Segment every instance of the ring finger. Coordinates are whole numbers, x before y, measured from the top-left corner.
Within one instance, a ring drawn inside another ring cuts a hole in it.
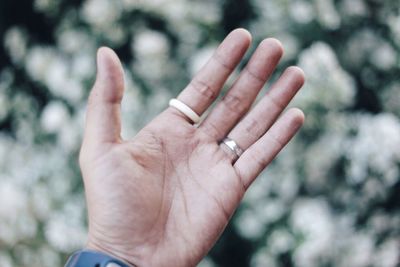
[[[255,142],[271,127],[279,116],[302,86],[304,83],[304,73],[299,67],[289,67],[276,82],[275,82],[267,93],[253,109],[246,115],[244,119],[237,124],[228,135],[230,139],[234,140],[241,149],[245,150]],[[233,163],[237,159],[237,155],[225,147],[225,145],[221,145],[225,151],[228,151]]]
[[[238,78],[228,92],[210,113],[199,128],[209,135],[213,139],[219,141],[227,135],[234,126],[250,108],[256,97],[274,70],[280,59],[283,53],[283,48],[279,41],[275,39],[270,38],[262,41],[252,56],[249,62]]]

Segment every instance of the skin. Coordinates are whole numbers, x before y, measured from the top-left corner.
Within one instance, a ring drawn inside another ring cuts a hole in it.
[[[170,106],[146,126],[133,139],[123,140],[120,135],[121,130],[120,105],[124,89],[123,71],[117,55],[110,48],[100,48],[97,56],[98,74],[89,98],[84,139],[80,155],[80,164],[84,181],[88,209],[89,229],[87,248],[107,253],[124,261],[133,266],[195,266],[208,252],[221,234],[251,183],[298,131],[304,120],[304,114],[298,109],[290,109],[280,116],[284,109],[304,83],[304,73],[297,67],[289,67],[273,85],[254,108],[250,109],[258,93],[277,65],[283,53],[282,45],[276,39],[265,39],[260,44],[232,87],[199,124],[195,126],[184,114]],[[251,42],[251,36],[246,30],[238,29],[228,35],[208,62],[179,95],[178,99],[189,106],[198,114],[203,114],[217,98],[224,83],[244,55]],[[220,142],[226,135],[232,138],[245,151],[238,160],[232,151]]]

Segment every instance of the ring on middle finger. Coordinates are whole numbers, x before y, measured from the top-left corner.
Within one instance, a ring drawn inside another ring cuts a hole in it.
[[[221,144],[222,143],[228,147],[236,156],[236,160],[237,159],[243,154],[244,150],[232,139],[228,137],[226,137],[222,140]]]

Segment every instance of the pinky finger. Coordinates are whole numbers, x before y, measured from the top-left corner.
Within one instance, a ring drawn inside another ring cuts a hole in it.
[[[250,185],[265,168],[287,144],[300,128],[304,121],[304,114],[300,109],[292,108],[285,113],[259,140],[247,149],[235,163],[234,167],[242,181],[243,184],[247,189]]]

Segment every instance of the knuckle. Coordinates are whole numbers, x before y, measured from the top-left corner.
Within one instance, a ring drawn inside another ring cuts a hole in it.
[[[246,133],[254,138],[258,139],[263,133],[264,132],[264,128],[257,120],[249,118],[243,121],[245,121],[245,129]]]
[[[264,169],[270,162],[271,160],[267,155],[265,151],[263,151],[260,149],[259,149],[255,151],[255,152],[252,156],[253,161],[256,163],[260,170]]]
[[[193,79],[190,84],[190,85],[199,95],[208,100],[212,100],[215,99],[216,95],[215,91],[209,83],[199,79]]]
[[[222,134],[221,130],[219,130],[219,129],[215,124],[211,122],[206,122],[208,123],[204,123],[203,126],[206,133],[213,138],[218,138],[223,135]]]
[[[217,52],[215,53],[214,54],[212,58],[215,62],[223,68],[227,70],[228,72],[232,72],[234,68],[232,65],[233,64],[230,64],[224,60],[222,56],[220,56]]]
[[[270,104],[274,106],[277,110],[283,110],[285,107],[284,103],[282,103],[278,100],[270,95],[266,95],[266,98]]]
[[[90,93],[89,94],[88,100],[89,104],[103,103],[108,104],[116,104],[120,103],[123,97],[123,86],[121,87],[120,85],[116,85],[112,87],[108,87],[100,82],[101,81],[96,81]]]
[[[263,155],[266,154],[261,152],[263,151],[255,150],[254,153],[250,154],[251,161],[257,166],[256,169],[261,170],[262,170],[267,166],[269,162],[267,158]]]
[[[270,134],[268,135],[270,140],[273,144],[275,144],[277,152],[281,150],[285,145],[285,143],[281,140],[280,139],[280,138],[274,135]]]
[[[238,96],[233,94],[228,94],[223,98],[222,102],[226,108],[230,111],[235,114],[242,114],[247,110],[247,106],[243,103],[242,99]]]
[[[264,84],[266,82],[266,78],[262,77],[259,75],[253,70],[252,70],[248,67],[247,66],[244,70],[248,75],[258,83],[260,84]]]

